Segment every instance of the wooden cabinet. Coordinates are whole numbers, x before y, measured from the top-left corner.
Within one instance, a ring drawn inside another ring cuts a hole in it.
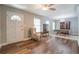
[[[63,21],[65,22],[60,22],[60,29],[70,29],[70,21]]]
[[[63,34],[69,34],[70,26],[70,21],[63,21],[65,22],[60,22],[60,33]]]
[[[48,32],[48,24],[43,24],[43,32]]]

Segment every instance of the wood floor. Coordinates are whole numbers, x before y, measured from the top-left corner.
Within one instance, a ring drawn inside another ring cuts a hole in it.
[[[72,48],[66,44],[65,44],[60,40],[54,38],[50,38],[47,40],[40,41],[28,40],[23,42],[19,42],[18,44],[9,45],[5,46],[2,47],[1,52],[3,54],[77,54],[78,52],[78,51]],[[45,39],[45,38],[44,37],[44,39]]]
[[[27,41],[16,43],[8,45],[2,47],[1,52],[1,53],[6,54],[25,54],[32,53],[31,49],[32,49],[39,45],[39,42],[37,41],[31,40],[27,40]]]

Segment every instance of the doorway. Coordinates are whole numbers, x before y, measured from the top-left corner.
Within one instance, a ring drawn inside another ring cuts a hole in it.
[[[6,25],[7,31],[7,43],[11,43],[20,41],[24,39],[24,30],[23,21],[24,19],[23,14],[18,13],[14,12],[7,12],[7,18],[6,23],[7,21]]]

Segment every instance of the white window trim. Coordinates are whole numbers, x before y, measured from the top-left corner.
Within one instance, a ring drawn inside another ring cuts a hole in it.
[[[40,28],[42,27],[40,27],[41,23],[39,18],[34,17],[34,27],[36,28],[36,33],[37,32],[40,32],[41,29],[37,30],[39,29],[38,28]],[[35,19],[39,20],[40,23],[39,24],[35,24]],[[37,29],[36,27],[38,27]]]

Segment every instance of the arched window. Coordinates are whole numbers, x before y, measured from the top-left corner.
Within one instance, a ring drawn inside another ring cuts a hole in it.
[[[21,21],[21,20],[20,16],[16,15],[13,15],[11,18],[11,20],[16,20]]]

